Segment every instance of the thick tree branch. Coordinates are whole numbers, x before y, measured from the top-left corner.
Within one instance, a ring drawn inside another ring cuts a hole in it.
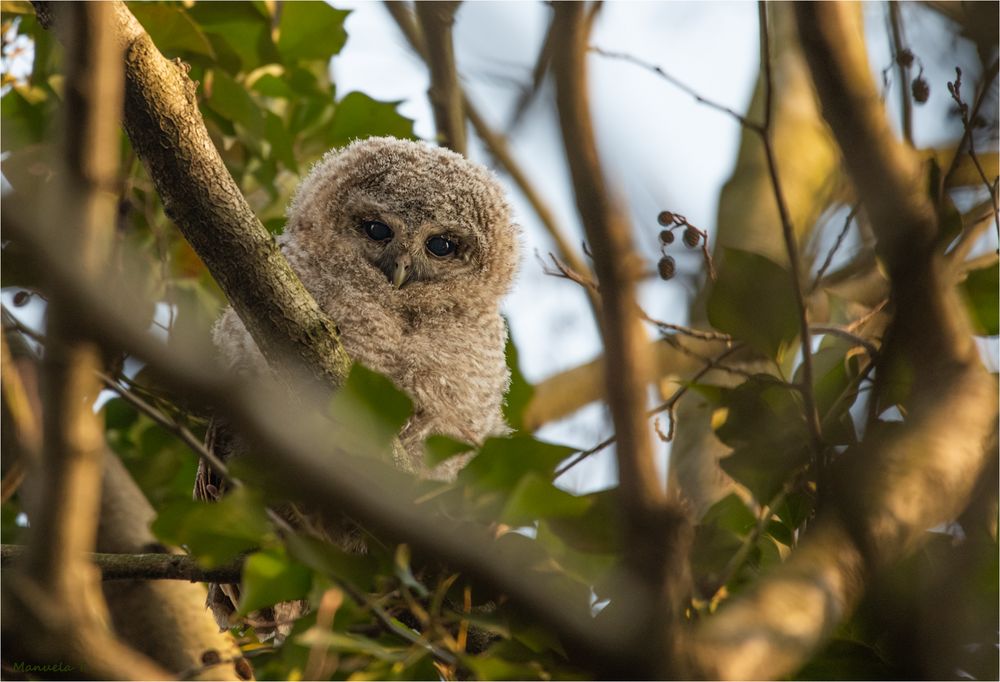
[[[319,308],[281,254],[274,240],[255,216],[225,166],[204,125],[195,96],[196,87],[187,76],[183,64],[166,60],[122,2],[115,1],[113,20],[108,20],[119,42],[125,46],[125,127],[134,149],[143,162],[170,217],[212,273],[267,359],[284,377],[321,379],[334,386],[346,376],[350,362],[338,339],[334,323]],[[48,28],[54,21],[49,3],[35,2],[39,20]]]
[[[878,239],[877,250],[889,266],[896,313],[879,368],[880,375],[892,372],[884,358],[891,358],[913,378],[906,419],[894,428],[872,423],[864,441],[835,465],[833,494],[805,539],[786,562],[696,630],[691,646],[703,675],[722,679],[761,678],[791,675],[831,635],[856,604],[868,579],[916,547],[933,526],[956,518],[966,504],[985,459],[986,445],[997,425],[997,388],[980,363],[964,313],[941,257],[932,247],[939,226],[920,179],[918,159],[893,137],[869,71],[856,8],[840,3],[800,3],[795,7],[799,31],[823,107]]]
[[[460,2],[451,0],[428,0],[416,3],[415,8],[425,41],[425,51],[431,79],[429,97],[433,107],[438,135],[443,145],[463,155],[467,154],[466,126],[463,108],[463,97],[455,62],[452,29]]]

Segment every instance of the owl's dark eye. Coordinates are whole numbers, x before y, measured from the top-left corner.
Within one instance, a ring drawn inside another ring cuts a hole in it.
[[[391,228],[383,223],[378,221],[369,220],[362,223],[362,228],[367,237],[375,241],[386,241],[391,240],[393,236],[393,232]]]
[[[457,243],[451,240],[441,236],[434,236],[427,240],[426,245],[427,250],[432,254],[439,257],[443,257],[453,254],[457,248]]]

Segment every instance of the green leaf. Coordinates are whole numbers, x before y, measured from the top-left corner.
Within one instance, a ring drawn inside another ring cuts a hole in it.
[[[475,449],[472,445],[441,435],[432,435],[425,440],[424,446],[426,455],[426,462],[429,467],[433,467],[450,458],[459,454],[465,453]]]
[[[757,519],[742,499],[734,493],[730,493],[710,507],[705,513],[700,523],[707,525],[714,525],[732,532],[740,536],[746,535],[757,523]]]
[[[309,568],[288,557],[283,549],[275,548],[254,553],[247,558],[242,571],[240,602],[238,614],[243,615],[255,610],[281,602],[301,599],[308,595],[312,581],[312,573]]]
[[[261,65],[280,61],[280,56],[271,38],[271,17],[249,2],[201,2],[194,5],[187,11],[207,35],[222,65],[231,73],[239,71],[249,72]]]
[[[375,454],[386,448],[411,415],[413,407],[412,400],[387,378],[355,362],[347,380],[331,401],[331,413],[336,421],[345,431],[344,437],[350,440],[344,443],[346,449],[351,452]]]
[[[270,158],[279,160],[285,167],[293,172],[298,172],[298,165],[293,147],[293,142],[280,117],[270,111],[265,111],[265,130],[266,138],[271,147]]]
[[[108,401],[104,406],[105,426],[106,430],[125,430],[134,424],[138,418],[138,414],[135,408],[121,398],[115,398]]]
[[[259,107],[244,87],[223,71],[216,69],[213,73],[211,95],[207,101],[208,106],[214,111],[226,119],[235,123],[239,123],[252,133],[258,136],[265,136],[265,123]]]
[[[715,430],[720,440],[734,449],[732,453],[720,461],[720,466],[736,480],[747,487],[759,501],[765,502],[771,499],[792,476],[809,462],[809,438],[801,407],[800,398],[796,390],[768,375],[761,374],[752,377],[736,388],[725,392],[726,421]]]
[[[503,407],[503,414],[508,424],[515,430],[523,430],[523,414],[534,393],[534,388],[525,378],[520,369],[518,349],[514,343],[513,338],[508,334],[505,350],[506,363],[511,373],[511,381]]]
[[[201,502],[188,500],[171,502],[163,507],[152,525],[153,533],[166,544],[186,545],[199,562],[209,567],[224,564],[240,554],[260,545],[269,533],[268,521],[260,495],[243,487],[235,490],[216,503]]]
[[[985,335],[994,336],[1000,333],[1000,324],[998,324],[998,310],[1000,310],[1000,265],[993,266],[969,272],[962,288],[974,325],[976,333]]]
[[[618,487],[585,495],[582,499],[588,500],[588,505],[582,514],[573,517],[551,518],[547,520],[547,524],[558,537],[570,547],[578,551],[592,553],[611,553],[620,550],[620,508]]]
[[[400,102],[380,102],[360,92],[350,92],[336,106],[333,120],[326,139],[328,146],[333,147],[343,146],[356,139],[361,139],[373,136],[391,136],[404,139],[414,139],[413,121],[399,114],[396,109]]]
[[[533,472],[522,477],[509,496],[500,518],[504,522],[513,526],[525,525],[541,519],[571,517],[581,516],[591,505],[591,501],[586,497],[575,496],[560,489],[552,484],[550,478],[544,478]]]
[[[574,449],[541,441],[527,435],[516,434],[505,438],[492,438],[487,440],[478,453],[459,474],[459,481],[492,490],[512,490],[523,477],[532,472],[551,478],[558,464],[573,453]]]
[[[302,60],[316,59],[326,62],[341,50],[348,38],[343,24],[350,11],[335,9],[322,2],[292,2],[284,4],[282,8],[279,29],[278,49],[286,64],[294,64]]]
[[[347,582],[364,591],[373,589],[373,580],[378,571],[376,560],[370,555],[350,554],[332,545],[304,535],[285,537],[285,542],[294,557],[317,572]]]
[[[773,359],[777,359],[781,350],[795,338],[799,330],[796,304],[792,281],[788,270],[759,255],[739,250],[724,248],[719,277],[712,289],[707,304],[708,318],[713,327],[746,342],[756,350]]]
[[[128,7],[150,35],[159,50],[167,57],[183,56],[191,53],[214,61],[215,55],[210,42],[201,29],[183,7],[156,3],[131,3]]]

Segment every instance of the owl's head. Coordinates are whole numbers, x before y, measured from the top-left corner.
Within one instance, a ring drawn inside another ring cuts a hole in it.
[[[285,241],[297,251],[297,261],[305,255],[311,268],[343,284],[346,280],[391,302],[466,300],[474,293],[498,299],[511,285],[519,259],[519,236],[501,187],[489,171],[451,151],[415,142],[383,137],[358,141],[341,150],[333,150],[317,163],[301,184],[290,206]]]

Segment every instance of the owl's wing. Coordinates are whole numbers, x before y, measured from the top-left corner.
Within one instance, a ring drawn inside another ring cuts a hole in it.
[[[193,496],[195,500],[215,502],[222,498],[226,490],[225,481],[212,468],[206,459],[200,458],[196,475]],[[234,435],[227,420],[214,416],[210,421],[205,438],[205,447],[223,462],[227,461],[233,453],[234,445]]]

